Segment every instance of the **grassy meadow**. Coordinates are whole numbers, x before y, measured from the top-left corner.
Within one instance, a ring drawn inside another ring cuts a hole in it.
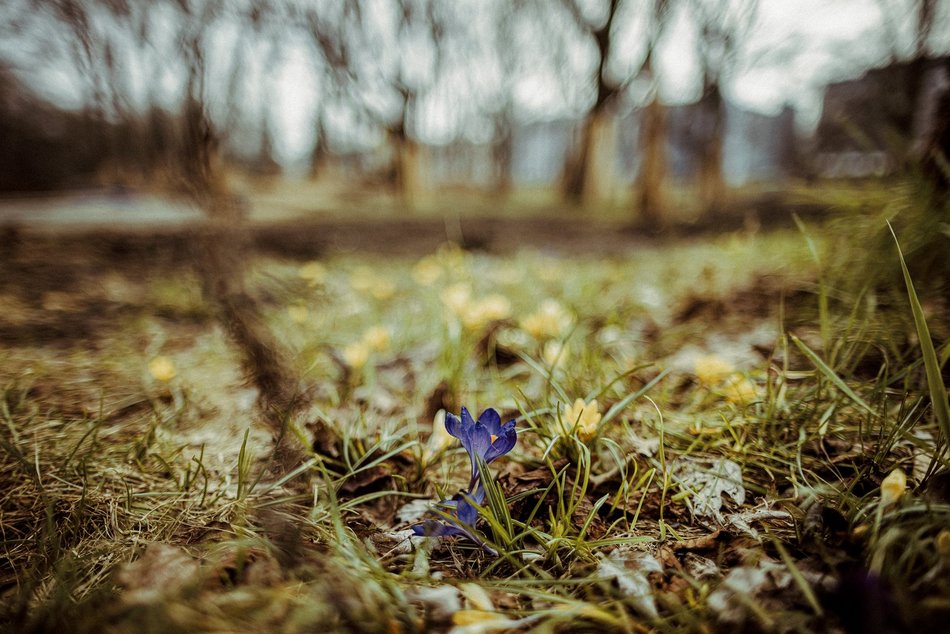
[[[302,405],[286,424],[289,440],[305,451],[300,466],[286,473],[273,469],[273,443],[237,355],[186,257],[142,251],[132,265],[80,244],[41,239],[4,252],[0,290],[0,622],[10,632],[618,631],[623,632],[842,632],[937,631],[950,615],[950,487],[946,379],[950,337],[945,284],[933,278],[927,239],[896,223],[916,291],[908,292],[894,240],[877,216],[870,232],[851,221],[769,232],[746,230],[720,236],[638,243],[609,255],[528,248],[502,253],[466,251],[449,242],[427,254],[329,253],[312,260],[254,254],[246,281],[267,326],[291,357]],[[440,515],[434,504],[466,488],[469,457],[443,423],[464,406],[476,416],[489,407],[516,423],[517,444],[481,471],[486,493],[472,539],[416,536],[410,527]],[[311,449],[315,425],[333,431],[333,451],[318,454]]]

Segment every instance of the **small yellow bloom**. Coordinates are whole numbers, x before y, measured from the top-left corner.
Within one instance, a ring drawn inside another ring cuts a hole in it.
[[[436,282],[443,274],[443,270],[439,262],[435,257],[430,255],[422,258],[415,264],[412,270],[412,276],[417,283],[422,286],[430,286]]]
[[[512,621],[505,616],[496,612],[473,609],[463,609],[454,613],[452,619],[453,624],[459,626],[465,626],[480,625],[484,627],[496,624],[503,629],[509,628]]]
[[[950,558],[950,529],[942,529],[935,539],[935,544],[938,554],[944,557]]]
[[[460,317],[470,305],[472,292],[470,287],[467,283],[459,282],[444,289],[440,295],[441,300],[447,309],[456,316]]]
[[[707,386],[712,386],[716,385],[734,371],[732,364],[717,355],[712,354],[700,356],[694,360],[694,372],[700,382]]]
[[[292,305],[287,308],[288,315],[293,322],[299,324],[303,324],[307,322],[310,315],[307,307],[299,305]]]
[[[464,272],[466,267],[466,254],[456,243],[448,242],[441,245],[437,250],[436,257],[442,264],[447,271],[454,272],[460,274]]]
[[[554,368],[559,367],[565,364],[569,356],[569,347],[560,341],[554,340],[550,340],[545,343],[542,348],[541,355],[542,359],[549,367]]]
[[[482,299],[479,304],[481,312],[487,315],[493,320],[503,319],[510,315],[511,311],[511,305],[509,300],[505,297],[499,294],[491,294]]]
[[[519,284],[523,281],[525,273],[522,267],[512,264],[500,263],[488,274],[493,282],[504,285],[514,285]]]
[[[573,405],[566,408],[563,417],[565,423],[575,429],[578,437],[584,441],[590,440],[596,433],[598,425],[602,418],[597,400],[593,400],[589,403],[585,403],[584,399],[578,398]]]
[[[384,301],[392,297],[396,291],[396,287],[394,283],[387,279],[377,279],[369,289],[369,293],[377,300]]]
[[[509,316],[511,312],[511,305],[508,299],[498,294],[494,294],[470,303],[460,316],[464,326],[470,330],[479,330],[489,323],[503,319]]]
[[[552,299],[544,300],[537,310],[523,319],[521,323],[521,328],[537,339],[552,338],[558,337],[562,334],[571,326],[573,319],[560,303]]]
[[[470,606],[475,609],[485,611],[490,611],[494,610],[494,606],[490,597],[484,588],[474,583],[463,583],[458,586],[458,589],[467,600]]]
[[[369,328],[364,334],[362,340],[370,350],[378,352],[386,352],[390,346],[390,333],[385,327],[377,325]]]
[[[378,281],[378,276],[370,267],[363,265],[354,269],[349,278],[350,284],[353,289],[359,292],[368,292]]]
[[[176,369],[171,359],[166,356],[157,356],[148,362],[148,369],[153,378],[162,382],[170,382],[176,375]]]
[[[888,506],[897,502],[903,495],[907,487],[907,478],[903,471],[896,467],[882,482],[881,487],[881,502],[882,506]]]
[[[359,370],[365,366],[369,358],[371,351],[366,342],[362,340],[348,345],[343,348],[341,353],[343,358],[347,365],[354,370]]]
[[[359,293],[368,294],[378,300],[385,300],[390,298],[396,292],[396,287],[394,283],[368,266],[363,265],[354,269],[349,278],[350,284],[353,289]]]
[[[327,275],[327,271],[324,265],[317,261],[312,261],[302,265],[298,271],[299,277],[307,281],[311,286],[315,286],[325,281]]]
[[[758,386],[749,379],[737,373],[729,376],[724,385],[724,395],[729,401],[740,405],[749,403],[756,400],[759,396]]]
[[[564,277],[564,268],[561,261],[552,257],[547,257],[536,263],[535,275],[544,282],[560,282]]]

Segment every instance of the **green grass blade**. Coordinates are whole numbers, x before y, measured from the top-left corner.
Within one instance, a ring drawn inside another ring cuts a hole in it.
[[[499,484],[493,477],[487,465],[481,456],[476,456],[477,464],[481,475],[480,480],[486,495],[485,505],[489,510],[491,515],[485,516],[495,535],[496,541],[507,550],[512,547],[511,540],[514,533],[514,527],[504,494]]]
[[[823,616],[824,612],[814,591],[801,572],[794,560],[779,539],[769,534],[772,542],[786,566],[794,581],[811,607],[815,615],[819,617]]]
[[[540,363],[536,361],[526,354],[519,352],[517,354],[522,361],[547,381],[548,383],[557,393],[562,402],[569,403],[570,399],[561,386],[553,379],[554,369],[550,369],[545,367]]]
[[[848,386],[840,376],[823,361],[820,357],[798,338],[794,335],[789,335],[795,344],[820,372],[826,376],[837,388],[847,396],[856,404],[869,413],[875,414],[874,410],[858,395]]]
[[[667,368],[636,392],[627,396],[613,406],[604,416],[600,424],[603,426],[609,422],[625,409],[630,403],[644,395],[648,392],[663,379],[668,375],[671,369]]]
[[[822,343],[826,354],[829,352],[831,343],[831,332],[828,302],[827,288],[824,277],[823,269],[817,248],[809,233],[805,224],[797,214],[793,214],[793,218],[799,230],[805,238],[808,248],[818,268],[819,296],[819,320]]]
[[[950,442],[950,405],[947,394],[946,387],[943,382],[940,366],[921,305],[918,298],[898,240],[892,226],[888,221],[888,226],[894,238],[913,316],[925,367],[928,386],[935,418],[943,438],[944,444]]]

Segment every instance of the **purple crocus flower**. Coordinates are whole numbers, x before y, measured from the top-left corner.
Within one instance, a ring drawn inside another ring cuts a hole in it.
[[[482,506],[487,494],[480,480],[479,459],[486,465],[511,450],[516,443],[517,437],[514,419],[502,425],[498,412],[491,408],[484,410],[475,422],[467,409],[462,406],[460,418],[450,413],[446,414],[445,427],[449,434],[459,439],[468,453],[472,463],[471,479],[467,491],[458,493],[450,499],[440,501],[439,505],[448,517],[441,520],[427,520],[411,528],[416,535],[430,537],[463,536],[475,542],[492,555],[497,555],[496,551],[484,543],[473,531],[479,516],[475,505]]]
[[[500,416],[495,409],[489,408],[483,411],[475,422],[467,409],[462,406],[460,418],[450,413],[445,414],[445,427],[449,434],[459,439],[468,453],[472,463],[472,469],[469,490],[474,488],[478,478],[478,456],[487,464],[510,451],[516,443],[517,437],[514,419],[502,424]]]

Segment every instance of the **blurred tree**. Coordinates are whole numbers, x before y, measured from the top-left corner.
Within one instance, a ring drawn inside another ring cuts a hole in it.
[[[288,422],[301,405],[301,384],[285,350],[266,327],[255,298],[247,291],[245,282],[246,240],[241,206],[229,190],[220,160],[221,136],[209,110],[209,84],[217,79],[209,64],[209,53],[223,41],[214,37],[217,27],[251,25],[256,29],[267,13],[280,5],[260,0],[240,4],[223,0],[174,0],[133,2],[53,0],[37,3],[67,29],[56,31],[57,37],[71,37],[79,50],[102,118],[114,122],[115,130],[132,129],[143,121],[143,109],[156,109],[129,78],[141,71],[133,54],[136,48],[156,48],[154,55],[168,69],[175,69],[181,92],[172,103],[177,109],[173,149],[162,154],[174,193],[185,195],[208,215],[208,223],[195,233],[194,261],[206,295],[217,310],[219,319],[240,353],[242,369],[259,392],[259,405],[275,439],[276,469],[284,474],[299,465],[300,451],[285,441]],[[314,448],[327,451],[331,439],[326,429],[318,425]],[[123,159],[147,154],[130,145],[115,155]],[[228,120],[228,108],[240,107],[240,103],[223,104],[224,120]],[[235,48],[247,45],[239,36],[233,43]],[[161,35],[149,28],[159,22]],[[229,89],[226,94],[233,98],[238,92]],[[162,117],[153,114],[150,120],[161,121]]]
[[[637,210],[643,223],[648,227],[659,228],[663,225],[663,185],[666,167],[665,156],[665,109],[659,99],[654,62],[657,45],[669,15],[670,0],[653,0],[648,16],[648,46],[638,76],[646,85],[647,98],[646,105],[641,107],[639,148],[640,154],[640,166],[636,183]]]
[[[299,465],[302,455],[294,440],[287,443],[288,423],[303,403],[301,379],[294,371],[287,352],[266,326],[256,300],[246,289],[245,276],[247,235],[242,222],[242,210],[229,191],[217,160],[218,136],[207,110],[204,98],[208,73],[203,45],[205,35],[221,9],[220,0],[207,0],[194,6],[182,3],[185,25],[180,40],[187,62],[187,78],[184,91],[182,150],[179,163],[186,177],[185,183],[191,197],[208,214],[210,222],[206,230],[197,236],[196,262],[205,293],[217,307],[220,320],[241,353],[243,370],[259,391],[259,404],[273,435],[278,473],[286,473]],[[332,436],[325,427],[317,424],[314,448],[320,451],[329,451]],[[256,3],[252,5],[252,16],[267,5]]]
[[[495,193],[503,197],[510,193],[513,183],[513,175],[515,110],[514,97],[515,83],[520,74],[521,53],[516,43],[517,20],[525,13],[526,4],[522,1],[516,0],[494,11],[493,47],[498,63],[499,76],[497,90],[497,95],[491,115],[492,131],[492,155]]]
[[[87,110],[71,113],[58,110],[35,95],[7,65],[0,63],[0,188],[0,192],[15,192],[53,190],[70,187],[93,179],[97,170],[101,168],[105,150],[100,139],[111,132],[100,120]]]
[[[350,85],[361,107],[381,125],[392,150],[389,179],[402,205],[409,210],[415,206],[421,186],[420,149],[414,124],[420,100],[439,81],[447,23],[444,12],[446,5],[433,0],[400,0],[394,3],[377,3],[352,13],[358,20],[355,27],[346,34],[356,42],[350,44],[352,62],[349,66],[352,81]]]
[[[699,157],[699,193],[701,205],[705,213],[717,213],[720,209],[725,188],[722,169],[723,163],[722,153],[725,121],[725,104],[722,92],[723,82],[728,80],[733,72],[756,21],[758,5],[758,0],[687,0],[686,15],[693,21],[696,31],[695,36],[696,52],[701,68],[701,94],[699,102],[700,118],[695,124],[699,130],[697,153]]]
[[[561,0],[560,4],[567,12],[573,24],[586,40],[594,42],[596,53],[596,61],[593,81],[596,88],[595,98],[581,126],[578,139],[568,155],[563,170],[563,193],[568,200],[585,205],[595,204],[601,200],[608,185],[603,180],[609,180],[613,165],[609,141],[613,136],[611,125],[611,106],[624,86],[624,81],[613,78],[606,70],[615,40],[615,23],[621,0],[607,0],[595,4],[572,0]]]
[[[881,15],[880,32],[883,37],[883,45],[886,49],[892,63],[905,59],[925,58],[930,50],[930,42],[938,17],[947,10],[946,0],[875,0]]]
[[[264,69],[277,69],[285,51],[286,39],[284,35],[289,17],[287,11],[262,0],[256,0],[236,23],[242,48],[246,50],[250,42],[257,44],[256,56],[262,60]],[[266,178],[278,176],[282,169],[275,157],[275,147],[273,127],[274,112],[282,105],[272,99],[262,98],[260,102],[256,125],[258,136],[255,155],[247,162],[253,175]],[[259,87],[265,95],[274,94],[276,87],[275,73],[264,71]],[[243,61],[237,56],[232,63],[233,85],[238,86],[245,70]],[[230,113],[239,113],[237,95],[228,95],[225,99],[225,110]],[[219,126],[220,134],[226,134],[230,127]]]
[[[361,4],[356,0],[341,0],[340,2],[298,6],[294,9],[299,12],[298,20],[310,42],[314,67],[318,70],[321,97],[314,113],[314,143],[310,158],[309,176],[316,179],[323,171],[330,156],[329,127],[326,121],[331,104],[346,103],[355,91],[356,72],[352,47],[361,45],[363,40],[362,27]]]

